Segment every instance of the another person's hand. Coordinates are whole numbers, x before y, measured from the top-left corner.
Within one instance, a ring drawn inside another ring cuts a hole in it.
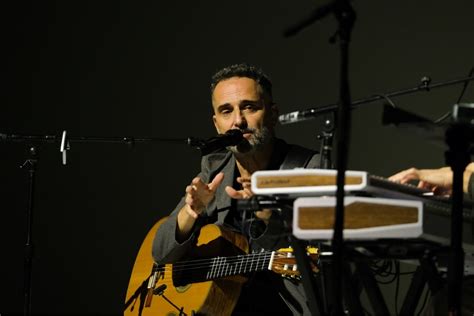
[[[401,183],[406,183],[412,180],[419,180],[418,187],[427,189],[432,191],[438,195],[451,195],[452,191],[452,181],[453,173],[450,167],[443,167],[436,169],[421,169],[411,168],[400,172],[390,177],[389,180]],[[463,192],[468,193],[470,179],[474,170],[474,162],[471,162],[466,168],[463,175]]]
[[[450,167],[443,167],[436,169],[423,169],[411,168],[400,172],[396,174],[389,177],[389,180],[400,183],[405,184],[413,180],[418,180],[418,187],[421,188],[426,189],[433,192],[437,195],[450,195],[452,190],[452,177],[453,173]]]

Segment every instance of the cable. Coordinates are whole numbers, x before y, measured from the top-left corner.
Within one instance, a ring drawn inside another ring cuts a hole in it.
[[[394,108],[396,108],[395,104],[394,103],[387,95],[383,94],[375,94],[372,96],[376,96],[381,97],[386,100],[388,104]]]
[[[466,81],[463,86],[463,88],[459,97],[456,103],[460,103],[468,86],[470,81]],[[473,66],[470,71],[468,77],[469,75],[469,77],[473,75],[474,71],[474,66]]]
[[[423,311],[426,306],[427,301],[430,293],[431,293],[431,291],[428,286],[428,289],[426,291],[425,297],[422,305],[417,315],[419,316],[421,315]]]
[[[374,264],[376,268],[374,269],[372,266],[372,270],[375,276],[379,276],[383,278],[388,278],[386,277],[392,276],[390,280],[385,281],[381,280],[375,280],[380,284],[389,284],[395,281],[395,280],[398,276],[396,269],[396,265],[393,260],[384,260],[381,266],[377,266],[376,262]],[[393,271],[394,266],[395,264],[395,273],[391,271]]]
[[[452,111],[449,111],[443,115],[439,118],[434,121],[434,123],[440,123],[447,119],[451,117],[452,113]],[[461,101],[468,86],[470,81],[465,81],[467,82],[464,82],[463,88],[457,101],[456,104],[459,104]],[[474,67],[472,67],[469,72],[468,77],[472,76],[474,72]]]
[[[400,266],[399,261],[396,261],[395,266],[396,270],[395,272],[397,275],[396,280],[395,297],[395,314],[398,315],[398,297],[399,293],[400,275]]]

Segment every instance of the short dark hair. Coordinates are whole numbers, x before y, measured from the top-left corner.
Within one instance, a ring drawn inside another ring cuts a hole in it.
[[[273,101],[272,90],[272,84],[270,78],[264,73],[262,69],[255,66],[250,65],[246,63],[239,63],[241,64],[236,64],[223,68],[215,73],[212,77],[211,82],[211,97],[218,83],[224,80],[229,79],[233,77],[242,77],[249,78],[254,80],[258,83],[261,88],[263,93]]]

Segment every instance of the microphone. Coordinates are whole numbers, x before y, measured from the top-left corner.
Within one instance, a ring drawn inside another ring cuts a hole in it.
[[[188,139],[188,143],[190,146],[197,147],[201,152],[203,156],[222,148],[229,146],[234,146],[240,144],[244,139],[243,134],[240,130],[236,129],[230,129],[224,134],[220,134],[214,137],[210,138],[206,140],[202,140],[191,138]]]
[[[317,113],[315,109],[308,109],[310,110],[296,111],[285,114],[280,115],[278,119],[279,119],[280,124],[284,125],[286,124],[290,124],[306,120],[309,120],[313,118]]]

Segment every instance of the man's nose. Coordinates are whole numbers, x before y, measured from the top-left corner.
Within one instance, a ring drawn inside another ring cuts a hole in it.
[[[234,126],[239,127],[245,126],[246,125],[246,121],[245,116],[241,113],[243,112],[237,111],[234,120]]]

